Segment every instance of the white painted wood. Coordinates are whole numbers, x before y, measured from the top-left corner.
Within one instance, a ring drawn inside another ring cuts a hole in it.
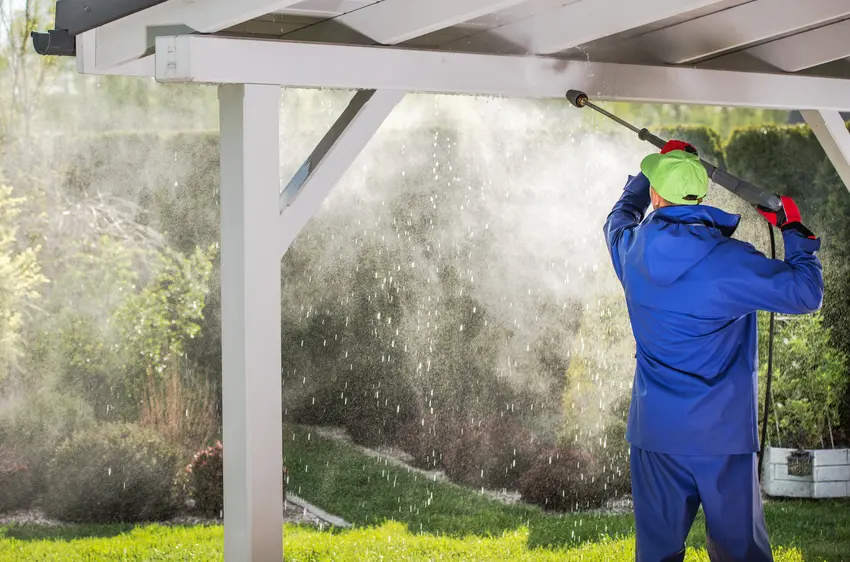
[[[850,15],[850,3],[846,0],[755,0],[745,4],[678,24],[643,36],[635,42],[651,52],[661,60],[672,64],[686,64],[737,49],[812,26],[827,23]]]
[[[850,134],[842,117],[837,111],[819,111],[809,110],[802,112],[803,117],[812,129],[846,187],[850,190]]]
[[[299,40],[330,41],[336,36],[340,25],[344,26],[376,43],[387,45],[401,43],[405,41],[523,3],[527,0],[385,0],[300,30],[287,36],[287,39]]]
[[[481,33],[464,40],[462,44],[477,51],[476,45],[492,45],[494,38],[523,48],[530,54],[552,54],[602,38],[714,4],[721,0],[679,0],[675,2],[660,0],[630,0],[626,2],[619,0],[584,0],[567,2],[564,6]]]
[[[182,26],[201,33],[212,33],[249,20],[284,8],[297,2],[297,0],[169,0],[163,3],[115,21],[96,29],[96,63],[98,68],[105,69],[122,64],[150,53],[154,45],[155,35],[165,33],[156,29],[177,26]]]
[[[359,91],[347,108],[289,184],[281,193],[279,227],[277,237],[280,257],[284,255],[297,236],[319,208],[327,196],[388,116],[404,96],[404,92],[389,90]]]
[[[751,55],[777,68],[787,72],[795,72],[844,58],[850,57],[850,19],[774,41],[745,50],[744,53]]]
[[[150,55],[108,68],[98,68],[95,61],[96,47],[96,31],[92,30],[76,36],[76,59],[77,71],[82,74],[103,75],[113,75],[143,77],[155,77],[155,56]]]
[[[612,100],[788,109],[819,109],[844,111],[850,109],[850,81],[810,76],[761,74],[702,69],[566,61],[551,58],[438,52],[384,47],[347,46],[203,36],[158,37],[157,44],[157,79],[164,82],[229,83],[273,84],[300,87],[326,87],[350,89],[390,89],[415,92],[452,93],[539,98],[562,98],[568,89],[581,89],[598,100]]]
[[[265,562],[282,560],[283,489],[282,482],[281,297],[280,257],[276,243],[280,181],[280,88],[276,86],[226,85],[219,89],[221,120],[221,219],[223,390],[225,560],[229,562]]]

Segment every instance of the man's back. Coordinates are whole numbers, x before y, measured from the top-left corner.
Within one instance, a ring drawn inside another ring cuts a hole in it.
[[[606,233],[615,268],[624,287],[637,348],[637,362],[627,438],[636,447],[657,453],[706,455],[751,453],[758,450],[757,423],[757,309],[795,314],[819,309],[823,292],[820,264],[814,254],[794,247],[819,244],[800,235],[786,235],[786,262],[767,259],[750,245],[731,238],[741,218],[707,206],[672,206],[656,210],[635,226],[632,208],[644,203],[629,200],[629,187],[606,223]],[[641,175],[631,180],[631,184],[642,184],[647,179]]]

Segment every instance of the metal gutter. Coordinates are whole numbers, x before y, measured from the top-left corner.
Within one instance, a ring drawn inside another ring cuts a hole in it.
[[[163,3],[168,0],[56,0],[55,19],[55,29],[44,32],[32,32],[34,48],[38,54],[57,56],[76,56],[76,36],[114,21]]]

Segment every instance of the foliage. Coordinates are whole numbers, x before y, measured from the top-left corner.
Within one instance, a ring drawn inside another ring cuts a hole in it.
[[[35,497],[32,479],[32,474],[23,457],[11,449],[0,447],[0,514],[29,507]]]
[[[524,525],[492,537],[445,537],[416,533],[402,524],[390,521],[379,526],[336,532],[330,532],[304,526],[287,525],[284,529],[284,547],[287,560],[295,562],[317,561],[360,562],[364,560],[379,560],[390,562],[445,559],[478,562],[501,560],[508,562],[624,562],[634,559],[634,538],[604,535],[582,544],[530,550],[527,539],[536,532]],[[75,529],[62,527],[58,532],[48,529],[0,529],[0,556],[5,560],[61,560],[67,562],[84,562],[88,560],[134,562],[150,561],[175,562],[190,559],[202,562],[220,562],[223,558],[223,526],[171,527],[153,525],[144,527],[126,528],[117,526]],[[795,545],[775,547],[774,552],[776,562],[802,562],[808,559],[805,549]],[[688,546],[687,561],[707,562],[709,558],[704,546]],[[55,534],[71,535],[75,540],[56,540]],[[578,527],[578,521],[564,521],[562,527],[574,524]],[[828,560],[841,560],[836,556]]]
[[[351,447],[319,436],[302,428],[290,428],[284,434],[286,464],[290,473],[289,488],[301,497],[359,527],[378,525],[389,519],[404,523],[413,532],[478,541],[487,536],[497,536],[528,525],[527,546],[532,549],[579,545],[598,540],[601,536],[620,537],[634,534],[632,515],[605,515],[588,512],[553,516],[521,503],[510,505],[492,500],[483,494],[433,478],[432,473],[422,474],[386,463],[384,459],[367,456]],[[785,501],[766,503],[766,513],[774,545],[798,546],[804,550],[807,559],[843,561],[850,541],[850,512],[847,501]],[[692,529],[689,545],[701,548],[705,546],[704,519],[700,513]]]
[[[596,482],[599,477],[596,463],[591,455],[583,451],[575,449],[552,449],[540,452],[528,471],[525,472],[520,481],[520,492],[524,501],[552,511],[574,511],[597,507],[604,504],[607,497]]]
[[[0,382],[4,379],[9,368],[15,366],[19,360],[23,343],[21,333],[27,303],[38,298],[41,285],[46,282],[37,259],[38,247],[21,249],[19,245],[17,219],[20,214],[22,199],[12,197],[12,189],[0,183]]]
[[[155,433],[127,424],[104,424],[95,428],[77,433],[57,449],[55,458],[49,470],[47,488],[43,503],[48,515],[65,521],[98,523],[164,520],[173,515],[177,509],[175,485],[179,456],[176,450]]]
[[[735,130],[726,144],[726,164],[730,172],[769,191],[797,198],[805,217],[814,210],[816,200],[822,195],[814,192],[815,178],[824,159],[825,155],[816,138],[807,126],[763,126]]]
[[[125,344],[142,357],[145,365],[150,365],[157,374],[162,374],[170,361],[175,361],[183,355],[186,341],[199,335],[206,296],[210,289],[208,283],[212,268],[211,260],[216,248],[212,247],[205,251],[197,247],[191,256],[185,257],[171,250],[158,255],[157,271],[151,283],[139,292],[131,296],[115,314],[122,328]]]
[[[532,434],[515,419],[508,415],[503,415],[498,417],[475,420],[465,423],[453,423],[446,431],[448,435],[442,458],[442,465],[447,476],[453,481],[473,488],[500,489],[516,489],[519,480],[528,467],[537,445]]]
[[[715,129],[702,125],[678,125],[680,126],[664,127],[659,129],[657,134],[661,137],[667,139],[676,139],[685,141],[690,143],[698,150],[700,157],[717,166],[723,168],[725,164],[724,159],[724,147],[720,136]]]
[[[186,455],[192,454],[198,447],[211,442],[220,434],[221,425],[218,404],[222,401],[210,382],[201,376],[188,360],[170,361],[163,374],[155,376],[152,366],[148,368],[139,415],[140,427],[152,429],[162,436]]]
[[[10,141],[15,134],[28,138],[32,131],[32,122],[36,116],[39,105],[61,65],[57,57],[40,57],[31,48],[31,35],[33,31],[45,29],[53,20],[54,4],[48,0],[24,0],[26,2],[0,1],[0,78],[0,82],[7,85],[0,93],[0,144]]]
[[[769,427],[771,431],[778,425],[778,442],[785,446],[805,448],[828,448],[834,446],[833,430],[839,423],[839,408],[847,383],[845,376],[847,357],[830,345],[830,330],[823,327],[823,316],[818,314],[779,319],[774,352],[774,376],[772,391],[775,407]],[[761,329],[766,332],[766,315],[763,315]]]
[[[195,503],[194,508],[202,514],[214,517],[221,517],[224,507],[223,474],[224,469],[223,462],[223,444],[219,441],[213,445],[195,453],[191,461],[185,470],[190,475],[190,495]]]
[[[683,125],[701,126],[713,129],[718,132],[721,138],[727,138],[731,132],[739,128],[770,125],[780,126],[789,122],[789,111],[742,108],[733,108],[717,106],[703,106],[621,102],[619,103],[607,103],[606,107],[615,114],[641,127],[647,127],[652,129]],[[609,126],[614,126],[606,118],[604,122]]]
[[[304,498],[355,523],[356,530],[331,532],[288,524],[283,531],[287,560],[362,560],[365,552],[374,552],[388,560],[435,559],[452,557],[465,560],[491,560],[495,552],[503,559],[529,562],[548,560],[632,560],[634,524],[631,515],[602,515],[587,513],[550,515],[520,505],[508,506],[455,486],[395,469],[342,445],[322,439],[307,440],[307,434],[298,430],[288,452],[303,458],[292,476]],[[60,525],[0,527],[0,560],[42,559],[81,562],[93,559],[132,561],[153,560],[223,560],[223,527],[217,526]],[[777,562],[801,562],[805,560],[843,561],[850,546],[850,511],[847,500],[794,501],[766,501],[765,509]],[[705,550],[704,517],[699,514],[688,539],[688,560],[708,560]],[[432,497],[430,517],[417,519],[405,508],[399,511],[399,497],[407,504],[407,490],[413,487],[409,497]],[[354,499],[387,506],[383,518],[370,524]],[[351,467],[366,466],[366,471],[357,477],[360,487],[351,487]],[[348,505],[344,515],[334,504]]]
[[[34,490],[39,493],[43,491],[48,467],[58,446],[76,432],[88,429],[94,424],[94,415],[90,406],[80,399],[70,395],[47,390],[39,392],[29,393],[18,402],[3,409],[0,413],[0,446],[10,447],[21,454],[28,468]]]

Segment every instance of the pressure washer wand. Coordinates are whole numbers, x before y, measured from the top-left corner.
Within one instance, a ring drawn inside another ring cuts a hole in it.
[[[781,200],[778,195],[770,193],[723,170],[701,159],[701,162],[705,168],[711,180],[753,205],[775,212],[781,211],[782,207]],[[566,95],[571,104],[579,108],[588,107],[613,120],[636,133],[641,140],[646,141],[661,149],[665,146],[666,141],[653,134],[646,128],[639,129],[602,108],[591,102],[585,93],[575,90],[569,90]]]

